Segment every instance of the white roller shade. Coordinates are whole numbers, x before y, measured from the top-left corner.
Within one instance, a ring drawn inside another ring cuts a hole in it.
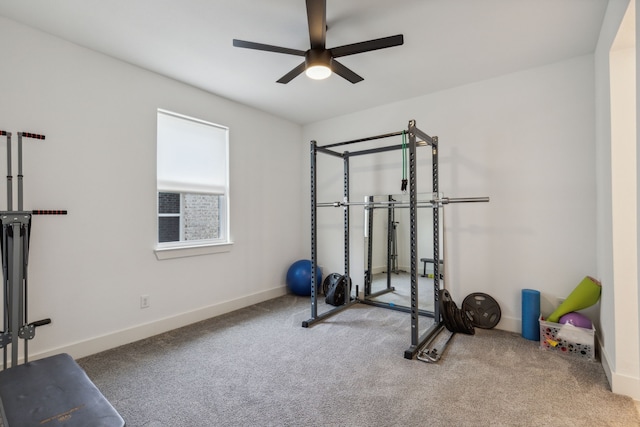
[[[159,110],[157,122],[157,183],[159,191],[192,192],[199,192],[221,194],[226,193],[228,171],[227,164],[228,129],[214,124]]]

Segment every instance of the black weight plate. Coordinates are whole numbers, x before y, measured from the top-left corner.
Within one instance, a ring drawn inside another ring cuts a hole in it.
[[[465,327],[464,322],[462,316],[462,311],[455,307],[455,308],[452,314],[454,319],[455,327],[456,332],[463,332],[465,331]]]
[[[453,332],[457,332],[457,325],[455,317],[455,313],[457,309],[456,304],[452,301],[445,301],[445,308],[443,312],[443,320],[445,321],[445,325],[449,331]]]
[[[340,306],[338,305],[343,305],[345,303],[345,299],[347,280],[345,276],[340,276],[336,285],[334,298],[335,296],[335,305]]]
[[[470,319],[464,311],[456,307],[454,317],[456,325],[456,332],[472,335],[475,334],[475,330],[472,324]]]
[[[330,273],[325,279],[322,284],[322,294],[326,296],[331,286],[338,281],[341,277],[341,275],[337,273]]]
[[[452,301],[452,299],[447,289],[440,289],[439,292],[439,300],[442,301]]]
[[[469,314],[461,309],[460,312],[463,319],[463,321],[465,328],[465,333],[470,335],[474,335],[475,333],[475,329],[473,325],[472,320]]]
[[[441,289],[439,292],[439,303],[440,313],[444,324],[447,329],[451,332],[455,332],[455,327],[450,312],[449,308],[453,302],[450,295],[446,289]]]
[[[496,326],[500,320],[501,316],[501,311],[498,303],[490,296],[484,293],[472,293],[463,300],[462,306],[462,310],[466,312],[471,318],[473,326],[485,329],[490,329]]]

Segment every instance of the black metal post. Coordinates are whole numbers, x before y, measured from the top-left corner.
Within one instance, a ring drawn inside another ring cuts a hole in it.
[[[10,211],[13,209],[12,206],[13,199],[12,170],[11,135],[12,134],[6,131],[7,141],[7,210]]]
[[[387,285],[387,289],[391,289],[391,273],[393,269],[392,256],[392,244],[394,223],[394,219],[392,214],[394,208],[391,204],[388,210],[387,208],[387,257],[386,279]],[[391,195],[388,196],[388,202],[393,200]]]
[[[371,293],[372,275],[373,237],[373,229],[374,214],[375,210],[373,206],[369,206],[365,205],[365,212],[367,216],[367,225],[366,223],[368,237],[367,242],[367,269],[365,272],[365,281],[364,296],[365,300]],[[374,200],[374,196],[367,196],[366,201],[372,204]]]
[[[345,304],[349,302],[351,298],[351,287],[350,264],[350,207],[348,204],[343,208],[344,222],[344,274],[347,279],[347,288]],[[349,152],[344,152],[343,156],[344,168],[343,199],[346,202],[348,202],[350,193],[349,190],[350,186],[349,175]]]
[[[440,278],[440,262],[441,257],[439,253],[440,249],[440,221],[439,217],[440,209],[439,204],[435,203],[433,209],[433,242],[434,276],[434,302],[435,322],[437,323],[441,322],[439,302],[439,294],[440,286],[439,282]],[[439,181],[438,177],[439,173],[438,166],[439,162],[438,155],[438,138],[434,136],[434,143],[432,146],[432,185],[433,197],[439,199]]]
[[[311,318],[314,319],[317,317],[317,290],[315,285],[316,283],[317,253],[317,208],[316,204],[317,194],[317,188],[316,161],[317,163],[316,141],[311,141],[311,194],[311,278]]]
[[[419,331],[418,270],[417,261],[417,243],[418,239],[417,208],[416,143],[415,120],[411,120],[408,127],[409,143],[409,182],[410,204],[410,246],[411,268],[411,304],[412,308],[411,317],[411,342],[412,346],[418,345]]]

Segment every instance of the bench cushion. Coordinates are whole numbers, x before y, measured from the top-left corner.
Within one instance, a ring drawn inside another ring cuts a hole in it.
[[[73,427],[121,427],[125,425],[124,421],[71,356],[67,354],[60,354],[13,367],[0,372],[0,407],[5,427],[27,427],[31,426],[48,427],[58,426]]]

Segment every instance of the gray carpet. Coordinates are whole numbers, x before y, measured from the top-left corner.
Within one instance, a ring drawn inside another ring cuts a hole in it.
[[[478,329],[475,336],[456,334],[438,365],[404,359],[403,354],[409,345],[409,314],[358,304],[310,328],[301,328],[301,322],[310,318],[309,298],[285,296],[184,328],[85,358],[78,361],[99,388],[121,414],[129,427],[146,426],[196,427],[201,426],[619,426],[640,426],[640,418],[632,399],[610,393],[602,365],[540,350],[536,343],[504,331]]]
[[[410,273],[402,271],[397,274],[390,274],[390,284],[395,290],[370,299],[380,302],[392,303],[398,306],[411,307],[411,279]],[[433,279],[420,276],[418,278],[418,302],[420,310],[434,311],[434,304]],[[371,292],[374,293],[387,289],[387,273],[379,273],[372,276]]]

